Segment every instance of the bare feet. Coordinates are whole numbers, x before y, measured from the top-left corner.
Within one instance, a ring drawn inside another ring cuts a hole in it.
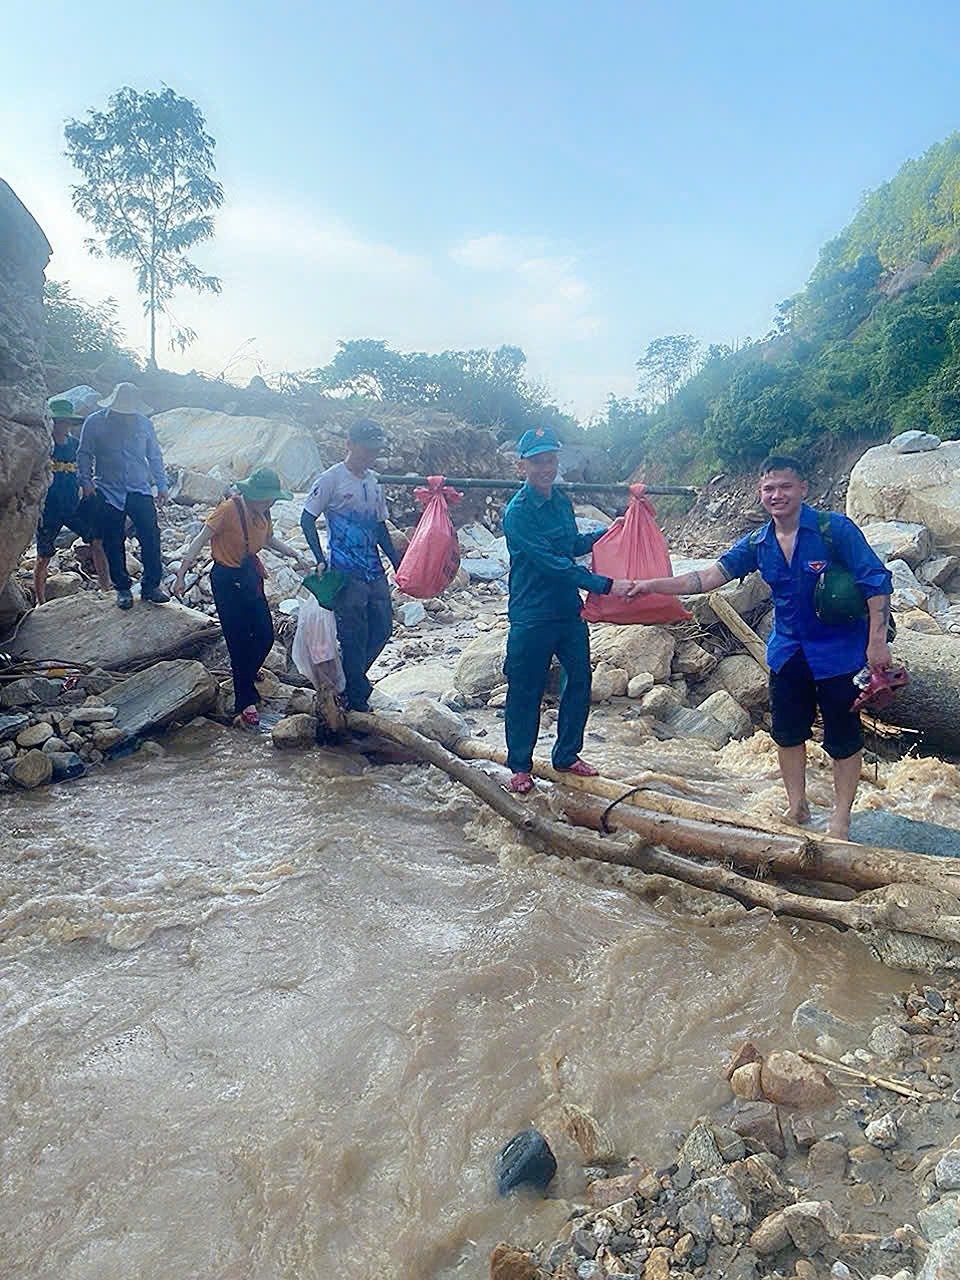
[[[783,816],[786,821],[795,825],[806,825],[810,820],[811,815],[809,806],[805,800],[798,807],[791,806],[786,809]]]

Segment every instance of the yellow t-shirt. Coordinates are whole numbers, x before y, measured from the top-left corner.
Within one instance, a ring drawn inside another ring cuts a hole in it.
[[[245,544],[243,530],[236,501],[231,498],[223,501],[206,519],[206,523],[212,534],[210,543],[213,559],[226,567],[239,568],[247,549],[254,555],[262,550],[273,534],[271,516],[257,514],[249,505],[244,504],[249,544]]]

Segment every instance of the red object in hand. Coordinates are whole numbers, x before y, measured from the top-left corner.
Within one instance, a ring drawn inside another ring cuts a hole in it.
[[[630,485],[630,499],[626,515],[616,521],[594,545],[592,552],[592,568],[595,573],[618,579],[647,579],[673,576],[673,572],[665,539],[656,522],[654,506],[646,496],[644,484]],[[650,594],[627,599],[589,593],[581,615],[588,621],[627,624],[659,624],[686,620],[691,616],[677,597],[660,594]]]
[[[855,711],[865,708],[872,710],[880,710],[890,706],[893,702],[895,693],[909,683],[909,675],[903,667],[894,667],[883,670],[872,670],[868,682],[855,700],[851,709]]]
[[[464,494],[446,485],[444,476],[429,476],[427,486],[415,489],[414,496],[424,509],[406,551],[396,572],[396,584],[405,593],[416,598],[429,599],[441,593],[454,579],[460,566],[460,549],[448,508],[461,500]]]

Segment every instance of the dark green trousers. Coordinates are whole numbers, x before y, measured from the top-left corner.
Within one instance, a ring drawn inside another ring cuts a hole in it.
[[[556,742],[552,752],[553,767],[568,768],[580,754],[590,704],[591,676],[588,627],[581,618],[568,622],[510,625],[504,669],[508,685],[505,715],[508,768],[513,772],[530,772],[539,728],[541,704],[552,659],[555,655],[563,669]]]

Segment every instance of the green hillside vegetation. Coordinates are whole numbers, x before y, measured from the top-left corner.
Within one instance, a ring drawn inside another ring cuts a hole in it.
[[[644,381],[637,399],[611,399],[605,420],[593,429],[629,466],[643,461],[701,476],[720,467],[748,466],[774,447],[808,451],[835,443],[881,438],[917,426],[946,437],[960,434],[960,254],[960,134],[954,134],[916,160],[909,160],[892,180],[865,196],[850,226],[823,248],[805,290],[779,305],[774,330],[761,341],[745,343],[739,350],[710,347],[696,372],[653,408],[641,393],[649,383],[649,359],[655,343],[637,366]],[[687,343],[685,336],[657,342]]]

